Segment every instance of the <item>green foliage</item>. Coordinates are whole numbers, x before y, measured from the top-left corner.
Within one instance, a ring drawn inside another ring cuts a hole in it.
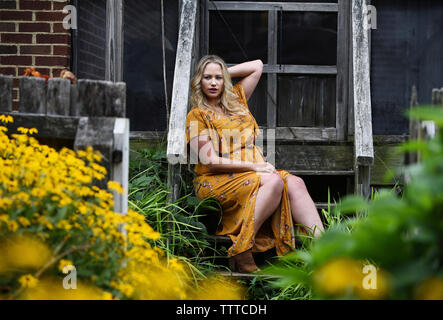
[[[221,254],[213,249],[206,239],[207,231],[206,226],[202,222],[207,214],[218,212],[221,208],[218,202],[211,198],[202,201],[193,195],[192,181],[184,174],[182,197],[173,202],[170,201],[167,183],[167,176],[168,164],[165,149],[160,149],[147,149],[137,150],[131,158],[130,165],[129,194],[129,206],[144,215],[147,221],[154,229],[162,234],[162,238],[153,242],[155,246],[164,250],[169,255],[176,257],[186,263],[198,274],[202,271],[213,271],[217,266],[212,263],[213,259]]]
[[[313,298],[376,298],[409,299],[443,298],[443,263],[443,132],[440,131],[436,137],[427,142],[409,142],[402,147],[404,151],[418,150],[422,151],[423,161],[418,164],[411,165],[403,169],[411,182],[405,186],[403,194],[400,198],[394,190],[381,190],[369,203],[359,196],[346,196],[334,209],[333,215],[354,214],[363,210],[367,212],[367,216],[356,218],[355,216],[337,223],[332,223],[325,233],[310,245],[284,257],[280,263],[269,268],[264,272],[280,275],[284,278],[275,284],[281,287],[291,285],[305,285],[306,289],[313,288]],[[351,268],[358,262],[364,265],[371,263],[378,268],[378,288],[372,292],[364,291],[351,281]],[[420,120],[434,120],[437,125],[443,125],[443,110],[439,108],[414,109],[411,116]],[[319,275],[328,275],[318,283]]]

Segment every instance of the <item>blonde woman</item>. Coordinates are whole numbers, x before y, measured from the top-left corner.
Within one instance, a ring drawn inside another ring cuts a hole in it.
[[[277,255],[281,256],[295,247],[294,222],[305,226],[318,236],[324,229],[314,203],[311,198],[302,179],[283,170],[276,170],[272,164],[266,162],[261,149],[254,144],[258,134],[258,125],[249,110],[247,102],[257,85],[262,73],[263,63],[259,60],[246,62],[227,68],[226,64],[219,56],[209,55],[203,57],[198,63],[191,84],[191,109],[187,116],[186,123],[187,142],[190,142],[191,157],[199,157],[195,169],[194,187],[198,198],[214,197],[221,203],[223,210],[222,220],[216,234],[229,236],[234,244],[228,249],[231,271],[250,272],[259,271],[251,252],[263,252],[275,247]],[[231,78],[242,78],[234,87]]]

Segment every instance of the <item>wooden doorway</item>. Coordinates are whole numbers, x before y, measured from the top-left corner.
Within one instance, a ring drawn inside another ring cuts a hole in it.
[[[291,1],[268,1],[264,2],[238,1],[218,1],[202,0],[200,30],[201,55],[208,54],[219,54],[230,66],[247,60],[261,59],[264,64],[263,76],[249,102],[250,108],[260,126],[265,129],[276,129],[276,139],[296,141],[346,141],[347,129],[349,67],[349,1],[341,0]]]

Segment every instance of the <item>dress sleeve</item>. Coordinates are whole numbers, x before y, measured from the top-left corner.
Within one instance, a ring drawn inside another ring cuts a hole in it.
[[[241,103],[246,106],[246,107],[249,111],[249,105],[248,107],[246,96],[245,94],[243,85],[239,82],[233,87],[234,92],[239,98]]]
[[[209,135],[209,129],[206,123],[203,118],[205,116],[203,112],[196,109],[191,109],[186,118],[186,143],[190,143],[188,142],[193,138],[197,136],[205,135]]]

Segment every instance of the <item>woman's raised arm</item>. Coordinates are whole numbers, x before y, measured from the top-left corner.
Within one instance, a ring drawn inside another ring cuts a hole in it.
[[[262,61],[258,59],[259,60],[250,61],[239,64],[228,68],[228,71],[231,77],[231,78],[242,77],[244,78],[240,82],[243,86],[247,100],[250,98],[257,85],[262,73],[263,65]]]

